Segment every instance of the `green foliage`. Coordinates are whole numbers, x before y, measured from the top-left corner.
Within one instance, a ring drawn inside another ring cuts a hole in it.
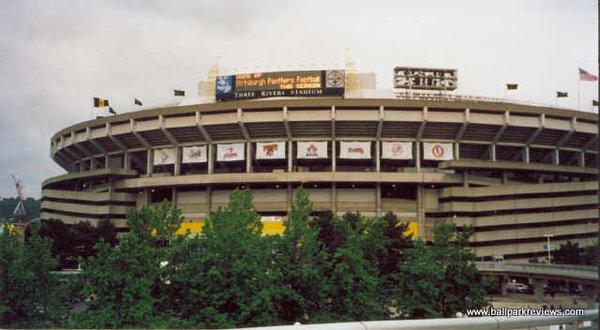
[[[59,287],[57,278],[49,272],[57,265],[57,260],[51,256],[50,247],[52,243],[49,239],[40,237],[38,233],[39,229],[37,224],[32,224],[31,235],[26,243],[17,232],[0,234],[0,325],[4,325],[27,320],[50,318],[49,312],[56,302]]]
[[[553,263],[558,264],[588,265],[598,265],[598,257],[600,254],[600,249],[598,244],[582,248],[579,245],[579,243],[573,243],[569,241],[565,244],[561,244],[559,249],[553,251],[552,254]]]
[[[113,224],[107,219],[101,219],[96,227],[92,226],[89,222],[80,222],[76,224],[66,224],[60,220],[55,219],[41,220],[40,235],[48,238],[52,240],[52,254],[59,257],[59,269],[79,267],[77,261],[79,257],[86,259],[91,256],[95,255],[96,251],[94,247],[101,239],[113,246],[117,244],[116,231]]]

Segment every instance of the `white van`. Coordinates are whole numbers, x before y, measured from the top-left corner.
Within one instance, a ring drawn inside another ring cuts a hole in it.
[[[521,283],[514,283],[510,282],[506,284],[506,290],[509,291],[514,292],[525,293],[529,291],[530,289],[528,285]]]

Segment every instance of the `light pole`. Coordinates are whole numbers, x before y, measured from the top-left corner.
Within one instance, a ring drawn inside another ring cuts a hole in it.
[[[551,264],[551,253],[550,242],[550,238],[554,236],[553,234],[544,234],[543,236],[547,238],[547,243],[548,259],[548,263]]]

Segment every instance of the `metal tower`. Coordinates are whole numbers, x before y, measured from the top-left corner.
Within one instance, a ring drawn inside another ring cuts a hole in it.
[[[15,187],[17,191],[17,204],[13,212],[13,218],[12,223],[22,223],[26,224],[29,220],[26,213],[24,205],[23,190],[23,186],[22,181],[17,179],[13,174],[12,177],[15,184]]]

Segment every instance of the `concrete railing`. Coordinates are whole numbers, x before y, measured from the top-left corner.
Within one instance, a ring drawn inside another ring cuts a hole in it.
[[[300,324],[285,326],[258,327],[254,328],[244,328],[255,330],[390,330],[413,329],[520,329],[540,326],[559,325],[570,325],[567,329],[579,329],[584,321],[594,321],[598,319],[599,314],[598,310],[591,309],[585,311],[584,316],[524,316],[502,317],[483,317],[461,318],[431,319],[390,321],[374,321],[301,325]]]
[[[479,272],[507,273],[516,274],[537,275],[544,277],[557,277],[590,281],[596,281],[599,279],[598,268],[594,266],[564,265],[560,264],[526,264],[516,263],[494,262],[474,262]]]

